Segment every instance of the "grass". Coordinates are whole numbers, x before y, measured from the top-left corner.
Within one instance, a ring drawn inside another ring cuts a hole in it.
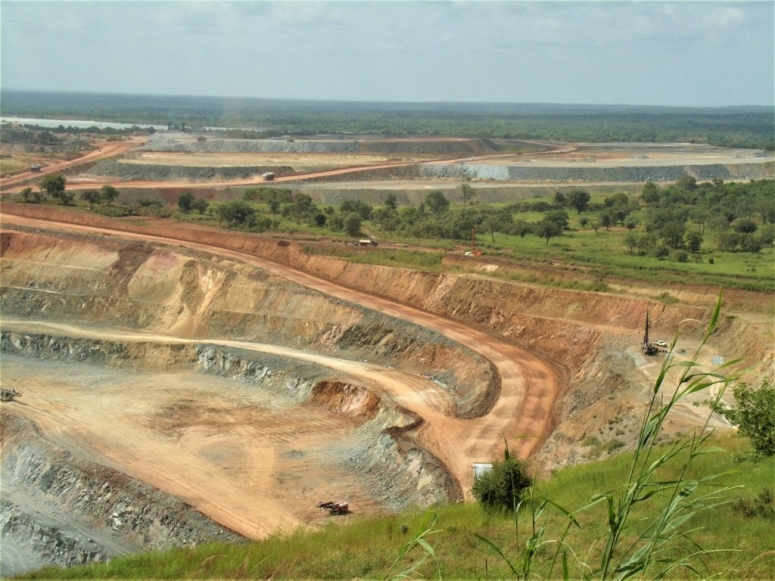
[[[769,246],[757,254],[725,252],[716,247],[714,233],[706,232],[702,253],[683,263],[672,258],[660,259],[649,256],[631,256],[623,241],[629,231],[622,227],[600,228],[597,233],[589,227],[583,228],[580,222],[582,218],[593,219],[593,214],[579,214],[569,211],[570,229],[547,244],[545,240],[533,235],[521,237],[496,233],[494,244],[490,234],[477,234],[477,246],[487,254],[510,258],[523,266],[551,264],[557,270],[575,269],[583,271],[580,277],[555,277],[538,274],[502,273],[489,273],[489,276],[562,288],[602,292],[609,291],[608,282],[615,280],[643,281],[655,285],[672,285],[685,286],[689,274],[692,285],[763,292],[775,292],[775,247]],[[422,258],[419,254],[434,254],[381,249],[375,252],[349,252],[327,247],[308,251],[316,253],[337,256],[358,262],[382,265],[441,270],[441,256]],[[362,229],[373,234],[378,241],[413,244],[440,250],[453,251],[471,246],[469,240],[412,239],[400,233],[384,232],[367,220]],[[292,221],[278,214],[270,217],[278,222],[277,233],[307,234],[311,237],[345,240],[355,240],[342,232]],[[219,223],[213,212],[224,202],[213,201],[207,214],[173,212],[175,220],[203,223],[218,227]],[[516,220],[540,221],[543,213],[527,212],[513,215]],[[120,207],[97,207],[94,211],[108,215],[120,214]],[[250,202],[257,212],[268,215],[267,205],[260,202]],[[667,294],[659,299],[669,304],[679,300]],[[604,194],[593,194],[592,199],[603,200]],[[639,225],[633,232],[638,235],[644,231]],[[78,199],[76,207],[84,206]],[[159,212],[154,207],[147,212]]]
[[[24,578],[182,578],[199,577],[228,578],[234,577],[287,579],[302,578],[329,579],[360,578],[383,578],[401,549],[427,520],[423,512],[408,512],[397,515],[356,519],[352,525],[339,526],[333,518],[329,524],[317,531],[299,531],[291,535],[243,545],[212,544],[160,553],[148,553],[115,559],[108,564],[80,567],[64,570],[50,567]],[[484,510],[477,504],[437,506],[435,529],[440,531],[428,539],[434,548],[437,560],[423,564],[417,572],[428,577],[459,578],[506,578],[510,571],[474,533],[481,534],[512,554],[516,549],[513,520]],[[714,510],[698,513],[689,524],[698,531],[693,536],[704,548],[735,549],[731,552],[711,553],[704,559],[708,568],[726,578],[770,579],[775,562],[772,555],[755,558],[770,550],[774,521],[760,516],[748,517],[728,503]],[[747,447],[746,441],[732,433],[714,438],[712,442],[727,451],[698,457],[689,476],[694,477],[730,471],[715,484],[742,487],[726,494],[729,501],[739,497],[752,501],[764,487],[772,486],[775,457],[756,463],[736,460],[736,454]],[[562,507],[580,507],[597,492],[608,489],[612,482],[625,482],[632,454],[624,454],[610,459],[559,470],[548,480],[538,484],[537,494],[549,496]],[[573,530],[567,541],[575,546],[593,547],[597,552],[606,527],[605,506],[600,506],[578,518],[583,528]],[[536,556],[538,567],[547,566],[551,551],[543,548]],[[558,514],[550,517],[548,523],[552,530],[561,530],[565,520]],[[396,569],[411,566],[421,555],[410,553]],[[529,534],[529,522],[519,525],[522,538]],[[633,515],[637,521],[649,509],[644,506]],[[668,472],[667,476],[677,476],[678,472]]]
[[[775,289],[775,249],[770,247],[757,254],[723,252],[718,250],[710,240],[704,245],[705,253],[701,255],[701,262],[680,263],[669,259],[663,260],[648,256],[631,256],[622,241],[628,231],[622,227],[607,231],[601,229],[597,235],[591,230],[570,231],[546,244],[545,240],[529,235],[523,238],[496,234],[496,241],[499,247],[511,249],[514,258],[546,262],[555,261],[586,266],[597,271],[600,276],[663,283],[685,284],[687,274],[691,275],[693,284],[769,292]],[[712,256],[715,264],[709,264],[707,259]],[[639,228],[634,231],[639,234],[643,229]]]

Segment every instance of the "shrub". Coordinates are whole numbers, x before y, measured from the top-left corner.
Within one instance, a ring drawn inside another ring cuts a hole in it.
[[[194,196],[190,192],[186,192],[178,197],[177,203],[181,211],[186,213],[190,212],[193,207],[194,200]]]
[[[714,411],[718,412],[738,426],[740,433],[749,438],[756,453],[767,456],[775,455],[775,384],[766,379],[758,389],[756,389],[745,383],[738,384],[733,391],[736,403],[734,407],[727,408],[721,404],[714,407]]]
[[[732,504],[732,510],[742,513],[745,517],[755,517],[757,516],[770,519],[775,519],[775,506],[773,506],[773,493],[767,488],[763,488],[760,494],[750,501],[739,496]]]
[[[512,456],[507,444],[504,453],[504,460],[493,462],[492,470],[483,474],[475,480],[472,489],[472,493],[479,503],[488,508],[498,511],[513,511],[522,498],[523,491],[532,485],[532,479],[527,473],[525,464],[519,459]]]

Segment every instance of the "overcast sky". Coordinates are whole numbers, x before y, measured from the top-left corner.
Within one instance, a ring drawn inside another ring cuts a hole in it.
[[[518,1],[426,2],[287,2],[139,1],[45,2],[0,0],[1,87],[20,89],[329,100],[519,102],[712,106],[774,104],[775,80],[774,1],[756,2],[522,2]]]

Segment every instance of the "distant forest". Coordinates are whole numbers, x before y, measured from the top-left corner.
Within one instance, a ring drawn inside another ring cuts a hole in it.
[[[741,147],[775,150],[775,108],[758,106],[716,108],[484,103],[396,103],[307,101],[228,98],[38,92],[4,90],[0,93],[1,115],[69,119],[80,119],[147,124],[185,124],[193,129],[212,127],[255,129],[271,135],[341,134],[372,134],[388,136],[434,135],[600,142],[681,142],[704,143],[726,147]]]

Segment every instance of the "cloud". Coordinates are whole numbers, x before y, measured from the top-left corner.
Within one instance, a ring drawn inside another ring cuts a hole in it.
[[[767,2],[347,2],[25,2],[2,0],[2,86],[34,88],[233,95],[302,98],[461,100],[493,100],[596,101],[708,103],[715,98],[703,79],[714,79],[719,100],[734,97],[734,103],[770,102],[773,82],[773,3]]]
[[[745,14],[742,9],[734,8],[721,8],[712,10],[711,12],[703,17],[703,21],[707,24],[714,26],[725,27],[738,24],[743,22],[745,18]]]

